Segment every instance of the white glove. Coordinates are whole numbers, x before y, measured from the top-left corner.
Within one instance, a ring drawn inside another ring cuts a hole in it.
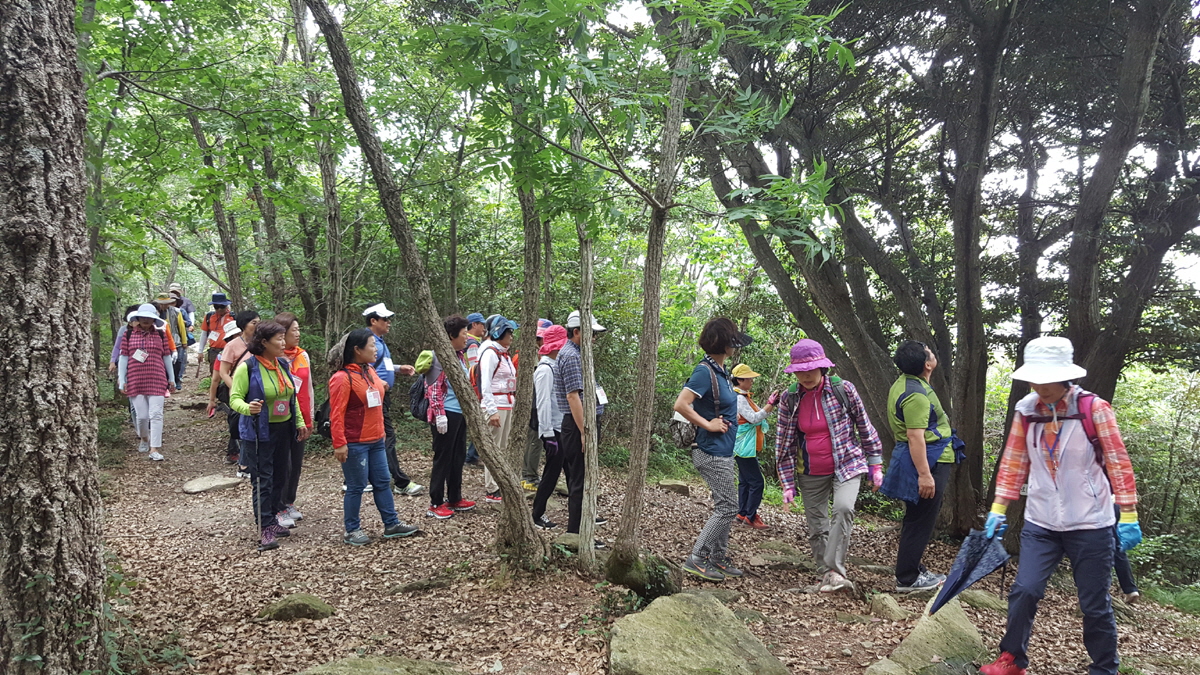
[[[171,353],[171,357],[172,363],[176,363],[178,360],[178,351]]]
[[[447,433],[448,427],[448,421],[446,415],[439,415],[435,417],[435,423],[437,430],[439,434],[443,434]]]

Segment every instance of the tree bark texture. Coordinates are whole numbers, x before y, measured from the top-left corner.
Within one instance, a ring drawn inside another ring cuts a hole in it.
[[[417,308],[417,319],[425,334],[433,341],[434,350],[442,364],[453,364],[457,359],[433,300],[424,264],[402,201],[402,194],[391,172],[391,165],[384,153],[378,136],[364,102],[351,56],[340,26],[324,0],[305,0],[324,36],[339,83],[346,113],[371,171],[391,231],[401,251],[404,271]],[[541,567],[548,552],[545,543],[535,530],[519,484],[519,475],[505,459],[504,450],[494,446],[479,406],[463,406],[463,414],[482,458],[490,468],[505,497],[502,509],[503,526],[498,528],[497,543],[505,545],[497,552],[508,555],[513,562],[522,567]],[[470,391],[474,388],[460,368],[445,368],[452,387],[457,391]]]
[[[214,180],[210,188],[211,207],[222,250],[231,299],[237,309],[244,309],[248,306],[241,279],[239,246],[236,222],[231,215],[225,211],[224,198],[225,189],[222,183]],[[185,114],[189,121],[198,146],[202,152],[203,162],[206,167],[215,171],[216,166],[213,149],[195,112],[191,111]]]
[[[90,298],[90,254],[86,219],[84,153],[85,107],[74,23],[75,2],[22,0],[0,4],[0,166],[6,167],[0,175],[0,281],[6,301],[0,304],[0,338],[7,347],[0,382],[7,413],[0,417],[0,567],[0,672],[12,675],[72,675],[101,666],[99,645],[104,573],[101,551],[103,517],[96,474],[96,383],[93,369],[78,367],[76,349],[89,340],[90,303],[61,303],[58,298]]]

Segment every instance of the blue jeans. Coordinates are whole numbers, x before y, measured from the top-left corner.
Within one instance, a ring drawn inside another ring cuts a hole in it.
[[[385,439],[381,439],[367,443],[348,443],[348,457],[342,466],[346,489],[344,496],[344,521],[345,531],[349,533],[360,529],[360,513],[362,494],[368,480],[373,487],[373,498],[385,526],[391,526],[400,522],[395,509],[393,497],[390,487],[391,480],[385,448]]]
[[[1000,643],[1000,650],[1013,654],[1017,667],[1028,667],[1027,648],[1038,604],[1043,597],[1047,582],[1065,554],[1070,560],[1083,618],[1083,642],[1092,660],[1088,675],[1118,675],[1117,632],[1109,594],[1113,563],[1113,528],[1055,532],[1026,521],[1020,537],[1021,554],[1018,572],[1010,591],[1007,631]]]
[[[748,519],[753,519],[756,515],[762,500],[764,488],[764,479],[757,457],[735,457],[738,470],[738,500],[739,506],[738,513]]]

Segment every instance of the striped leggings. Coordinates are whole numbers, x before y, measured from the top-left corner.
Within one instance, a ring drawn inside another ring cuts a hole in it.
[[[694,467],[705,481],[712,493],[714,504],[714,510],[701,532],[693,547],[692,554],[699,558],[723,559],[727,557],[729,536],[732,524],[738,512],[738,497],[735,482],[735,462],[733,457],[716,457],[705,452],[694,445],[691,450]]]

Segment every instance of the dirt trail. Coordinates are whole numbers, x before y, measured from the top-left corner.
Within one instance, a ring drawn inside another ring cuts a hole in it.
[[[233,473],[223,460],[225,422],[203,417],[202,399],[191,371],[184,392],[167,400],[163,463],[153,463],[132,450],[123,467],[109,472],[106,518],[107,547],[121,559],[126,576],[138,580],[125,611],[140,635],[150,641],[175,633],[200,673],[286,674],[347,655],[374,653],[453,661],[475,673],[570,674],[587,675],[605,672],[606,603],[612,605],[617,594],[581,577],[566,562],[542,577],[506,574],[488,548],[497,517],[485,506],[442,522],[424,517],[426,498],[395,498],[400,517],[424,530],[412,539],[385,542],[377,538],[383,526],[369,498],[364,500],[363,525],[377,540],[357,549],[341,544],[341,470],[333,457],[307,457],[297,503],[305,518],[278,550],[257,554],[249,485],[193,496],[181,492],[184,481],[203,475]],[[794,592],[817,581],[810,573],[750,567],[745,578],[720,585],[744,593],[736,608],[761,612],[748,625],[793,672],[859,673],[907,634],[912,622],[842,623],[836,613],[866,614],[866,607],[858,598]],[[1200,655],[1199,621],[1144,604],[1136,609],[1137,624],[1120,624],[1122,656],[1148,674],[1195,672],[1180,664]],[[1036,674],[1085,672],[1087,668],[1071,593],[1050,589],[1031,646]],[[647,491],[645,541],[658,554],[682,561],[708,514],[707,494],[697,488],[689,499],[654,488]],[[735,559],[745,564],[762,541],[777,540],[807,549],[803,516],[764,505],[764,517],[772,528],[762,532],[735,525],[732,543]],[[319,596],[338,610],[332,619],[269,624],[255,619],[258,610],[286,594],[303,591]],[[897,534],[890,523],[860,518],[850,554],[887,565],[893,562]],[[401,465],[420,483],[426,484],[430,468],[427,431],[402,431]],[[601,509],[612,519],[599,533],[606,538],[615,535],[622,476],[605,475]],[[996,645],[1003,630],[1003,615],[967,609],[990,647]],[[393,595],[394,586],[440,575],[454,579],[448,587]],[[866,590],[888,590],[893,580],[852,568],[851,575]],[[934,543],[929,566],[944,571],[955,552],[948,544]],[[482,497],[482,472],[468,468],[464,479],[466,497]],[[547,516],[565,523],[565,499],[554,497]],[[900,599],[909,610],[920,611],[922,601]],[[998,591],[998,579],[987,579],[982,587]]]

